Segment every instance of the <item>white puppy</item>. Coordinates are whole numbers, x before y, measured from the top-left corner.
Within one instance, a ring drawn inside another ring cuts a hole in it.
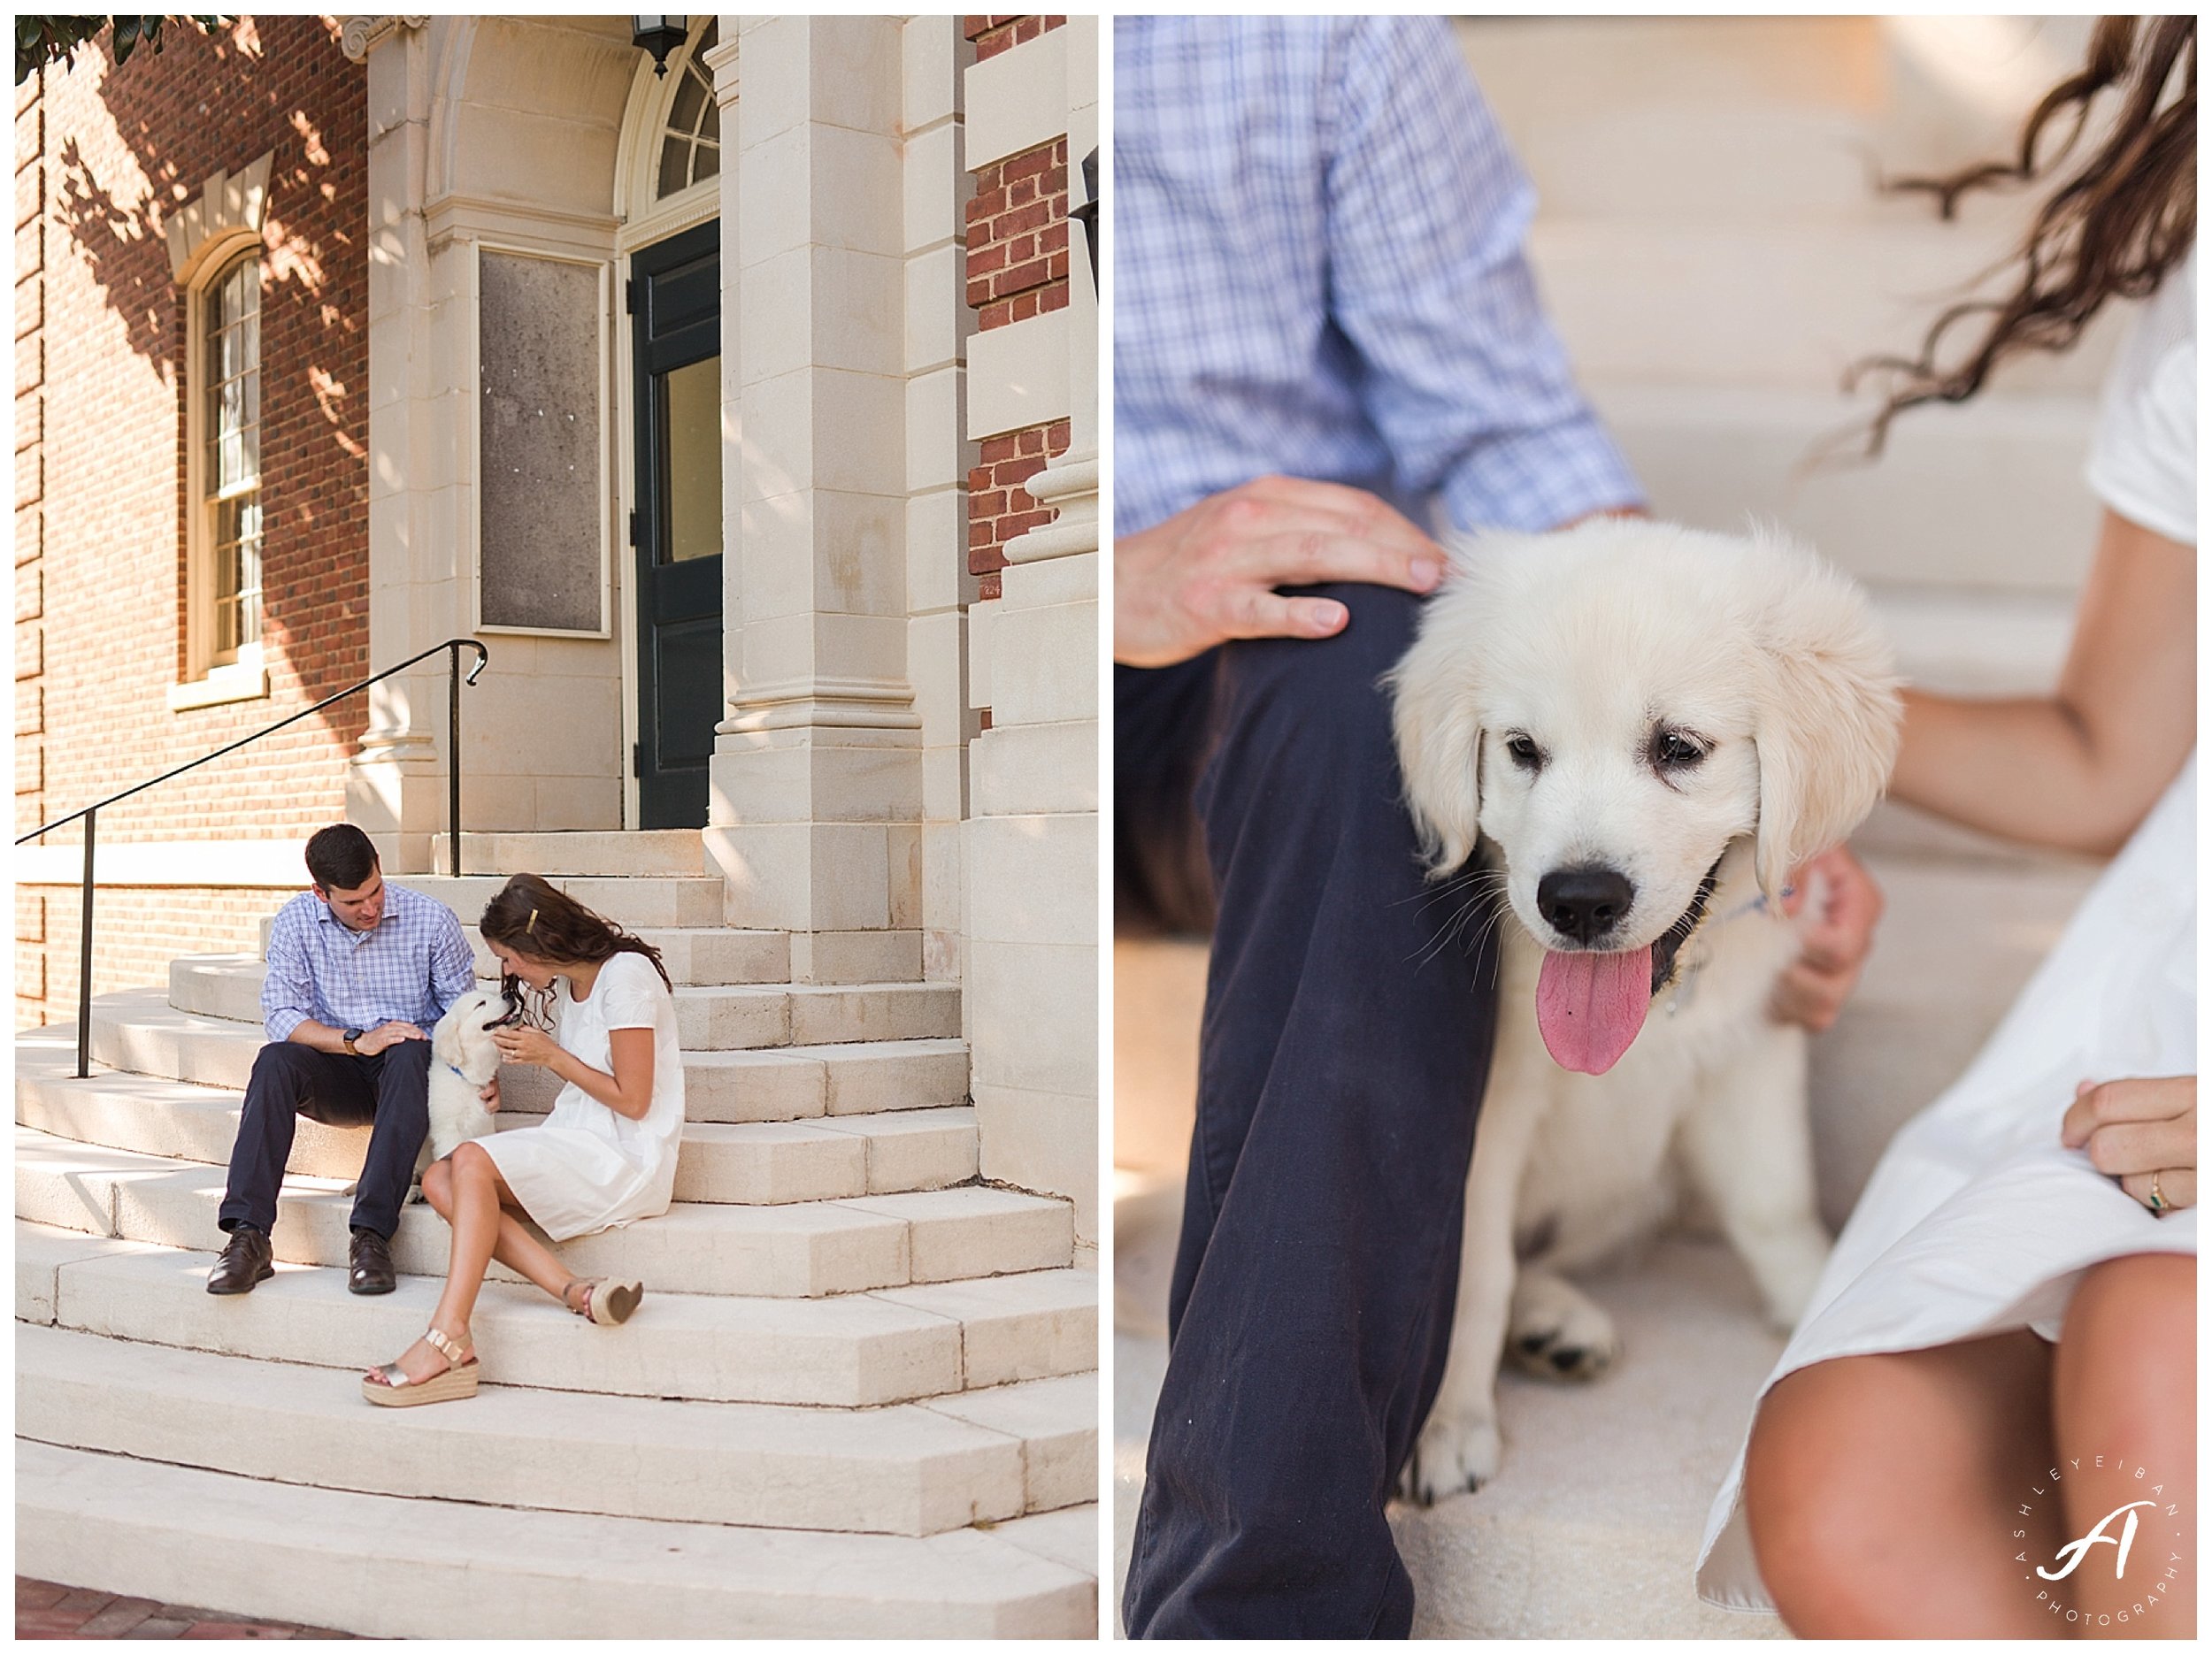
[[[490,1031],[512,1020],[513,1008],[497,989],[478,988],[460,996],[440,1021],[433,1035],[428,1097],[430,1128],[422,1164],[448,1156],[462,1142],[491,1135],[497,1129],[494,1117],[482,1100],[480,1092],[496,1073],[502,1060]]]
[[[1609,1317],[1558,1273],[1595,1262],[1655,1228],[1675,1207],[1677,1168],[1706,1199],[1783,1328],[1802,1313],[1830,1245],[1816,1215],[1802,1031],[1770,1019],[1769,996],[1798,946],[1780,901],[1792,867],[1847,837],[1877,802],[1894,755],[1900,714],[1890,658],[1860,591],[1808,552],[1772,538],[1741,539],[1613,519],[1548,536],[1488,535],[1455,545],[1455,574],[1429,603],[1418,640],[1393,675],[1396,736],[1409,805],[1440,879],[1482,849],[1486,871],[1472,883],[1503,899],[1499,1026],[1467,1189],[1463,1258],[1448,1368],[1406,1479],[1422,1502],[1481,1486],[1501,1460],[1494,1387],[1502,1354],[1551,1377],[1593,1378],[1619,1349]]]

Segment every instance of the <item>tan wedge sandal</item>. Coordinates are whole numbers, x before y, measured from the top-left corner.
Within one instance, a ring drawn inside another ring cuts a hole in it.
[[[570,1311],[602,1326],[618,1325],[629,1320],[642,1297],[642,1283],[634,1279],[574,1278],[562,1294],[563,1302]],[[580,1303],[574,1295],[574,1290],[580,1287],[585,1290]]]
[[[419,1381],[411,1380],[396,1362],[380,1365],[375,1371],[385,1376],[382,1384],[365,1375],[361,1383],[365,1398],[375,1406],[403,1407],[475,1397],[481,1370],[471,1345],[452,1340],[434,1326],[426,1329],[424,1339],[446,1357],[449,1365],[445,1370]]]

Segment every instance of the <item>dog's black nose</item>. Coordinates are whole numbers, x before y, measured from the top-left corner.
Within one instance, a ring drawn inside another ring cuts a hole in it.
[[[1539,909],[1545,920],[1563,936],[1582,943],[1595,943],[1613,930],[1632,905],[1634,887],[1624,875],[1605,868],[1558,870],[1540,878],[1537,896]]]

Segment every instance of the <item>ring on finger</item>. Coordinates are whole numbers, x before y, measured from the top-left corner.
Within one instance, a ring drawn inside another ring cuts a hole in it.
[[[2150,1210],[2155,1214],[2162,1213],[2167,1207],[2161,1191],[2159,1171],[2153,1172],[2147,1203]]]

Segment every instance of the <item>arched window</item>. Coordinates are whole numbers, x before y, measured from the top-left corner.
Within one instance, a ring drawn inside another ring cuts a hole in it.
[[[686,53],[666,126],[662,135],[656,188],[656,199],[664,199],[718,173],[718,111],[711,75],[699,60],[717,42],[717,22],[710,20],[704,31]]]
[[[206,666],[237,663],[242,651],[258,645],[261,634],[262,532],[260,426],[259,249],[254,248],[220,270],[199,292],[202,383],[197,388],[203,448],[198,472],[199,540],[206,554],[198,573],[205,581]]]

